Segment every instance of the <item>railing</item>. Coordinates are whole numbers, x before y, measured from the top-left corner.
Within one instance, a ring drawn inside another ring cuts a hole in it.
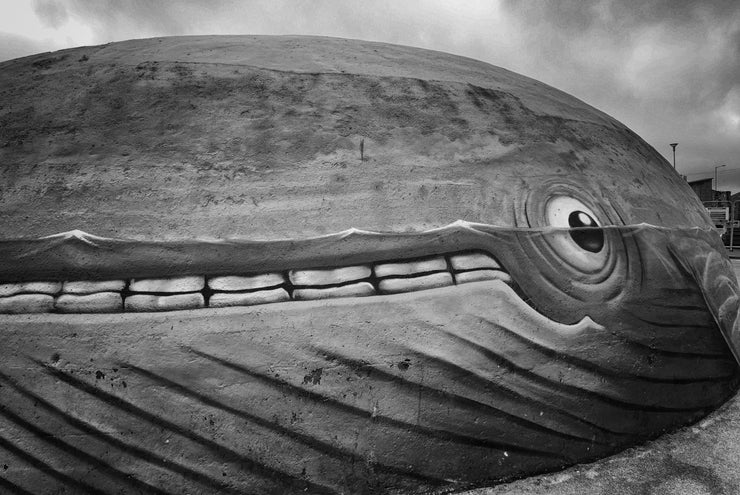
[[[731,252],[736,248],[740,249],[740,208],[739,201],[704,201],[703,204],[707,211],[724,243]]]

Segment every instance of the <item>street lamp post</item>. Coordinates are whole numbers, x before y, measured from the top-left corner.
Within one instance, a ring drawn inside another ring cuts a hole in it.
[[[726,164],[722,164],[724,165],[719,165],[714,167],[715,174],[714,185],[715,196],[715,200],[717,200],[718,186],[718,179],[717,172],[718,168],[721,168],[726,166]]]
[[[671,148],[672,146],[673,154],[673,164],[675,170],[676,168],[676,158],[675,160],[676,146],[680,143],[670,143]]]

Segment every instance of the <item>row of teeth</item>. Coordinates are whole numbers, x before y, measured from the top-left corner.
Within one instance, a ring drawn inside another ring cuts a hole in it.
[[[484,280],[501,280],[509,284],[512,280],[496,260],[487,254],[476,252],[432,257],[410,261],[388,262],[323,269],[305,269],[240,276],[195,276],[99,281],[29,282],[0,284],[0,313],[90,313],[145,312],[193,309],[208,307],[246,306],[294,300],[298,301],[401,293],[435,288]]]

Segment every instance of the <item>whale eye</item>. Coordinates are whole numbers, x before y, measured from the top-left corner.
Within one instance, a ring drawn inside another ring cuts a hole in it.
[[[585,250],[596,253],[600,251],[604,245],[604,235],[602,229],[598,228],[596,221],[588,214],[582,211],[572,211],[568,218],[570,227],[574,228],[591,227],[586,229],[581,229],[570,232],[571,237],[579,246]]]
[[[572,239],[581,249],[594,253],[600,252],[604,246],[604,234],[592,210],[582,202],[574,198],[565,196],[558,196],[551,199],[546,205],[546,215],[548,223],[553,227],[575,229],[569,232]]]

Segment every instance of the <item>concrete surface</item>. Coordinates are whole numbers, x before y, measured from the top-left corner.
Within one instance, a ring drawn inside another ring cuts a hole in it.
[[[706,213],[686,184],[660,155],[627,128],[588,105],[543,84],[482,63],[439,53],[381,44],[309,38],[193,37],[133,41],[32,56],[0,64],[0,163],[0,227],[3,237],[36,237],[79,228],[97,235],[138,239],[206,239],[236,237],[266,240],[310,237],[355,228],[399,232],[435,229],[460,219],[502,226],[545,226],[544,203],[549,194],[571,194],[604,215],[602,223],[647,223],[672,227],[708,224]],[[599,462],[476,492],[501,494],[524,493],[735,493],[740,491],[740,476],[737,472],[740,402],[737,397],[698,424]]]

